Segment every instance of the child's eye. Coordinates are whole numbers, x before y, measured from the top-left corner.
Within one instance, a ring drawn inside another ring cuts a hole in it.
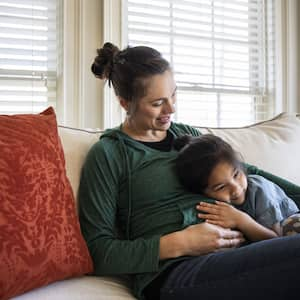
[[[222,185],[215,188],[216,193],[218,191],[222,191],[225,187],[225,185]]]
[[[239,176],[240,172],[241,171],[237,170],[234,172],[234,178],[237,178]]]

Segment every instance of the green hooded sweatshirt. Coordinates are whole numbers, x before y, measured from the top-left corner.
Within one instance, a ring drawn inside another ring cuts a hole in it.
[[[168,152],[156,150],[134,140],[121,131],[121,127],[106,130],[98,142],[94,144],[87,156],[82,172],[79,193],[79,215],[82,232],[87,244],[94,263],[94,275],[132,275],[133,291],[135,296],[139,299],[144,299],[142,292],[145,287],[168,266],[174,262],[185,258],[181,258],[159,261],[159,242],[161,236],[184,228],[197,220],[195,206],[199,201],[208,200],[198,194],[193,194],[185,190],[176,177],[174,160],[178,153],[175,149]],[[202,134],[194,128],[183,124],[172,123],[169,131],[176,137],[185,134],[196,136]],[[252,166],[248,166],[251,173],[258,174],[273,180],[277,178]],[[288,187],[292,193],[297,192],[300,196],[300,189],[279,178],[282,188]]]

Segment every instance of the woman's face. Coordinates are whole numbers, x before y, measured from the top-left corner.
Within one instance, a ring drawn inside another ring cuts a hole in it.
[[[204,191],[207,196],[215,199],[236,205],[241,205],[245,200],[246,193],[247,187],[247,178],[244,172],[240,169],[233,166],[227,162],[221,162],[215,166],[210,175],[208,179],[208,185],[205,191]]]
[[[147,94],[142,98],[138,101],[136,110],[131,117],[131,121],[134,121],[135,127],[145,131],[150,130],[154,130],[163,131],[167,130],[170,126],[171,122],[171,115],[175,112],[176,90],[176,85],[171,71],[166,71],[162,74],[156,75],[147,80]]]

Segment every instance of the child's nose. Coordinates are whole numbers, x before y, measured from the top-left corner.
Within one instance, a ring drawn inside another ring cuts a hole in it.
[[[234,185],[231,192],[232,198],[235,198],[239,196],[240,191],[240,187],[238,185]]]

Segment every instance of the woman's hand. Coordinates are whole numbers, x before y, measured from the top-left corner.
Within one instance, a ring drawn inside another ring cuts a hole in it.
[[[224,228],[204,222],[199,224],[189,226],[183,230],[160,237],[160,259],[174,258],[181,256],[197,256],[230,248],[238,247],[245,240],[241,232]]]
[[[204,219],[209,223],[221,226],[227,228],[239,228],[239,224],[243,222],[244,217],[244,213],[231,205],[227,203],[219,201],[215,201],[215,204],[211,204],[206,202],[201,202],[196,206],[197,210],[202,211],[198,215],[198,217]]]

